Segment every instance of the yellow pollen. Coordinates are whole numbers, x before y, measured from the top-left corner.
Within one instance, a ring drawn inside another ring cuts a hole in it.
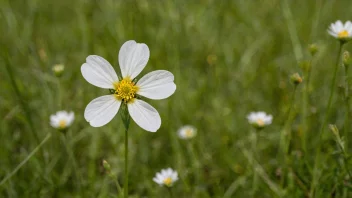
[[[345,38],[349,36],[349,35],[348,31],[344,30],[338,33],[338,35],[339,38]]]
[[[66,120],[60,120],[59,123],[59,127],[63,129],[64,128],[66,128],[66,124],[67,124]]]
[[[115,97],[116,95],[117,99],[122,100],[126,103],[127,103],[133,100],[136,96],[136,92],[137,92],[139,88],[135,84],[130,78],[125,78],[119,82],[115,84],[114,83],[115,89]]]
[[[170,177],[166,177],[168,178],[164,179],[163,183],[167,186],[171,186],[172,182],[172,179]]]
[[[258,126],[264,126],[265,124],[263,120],[262,119],[258,119],[256,122]]]

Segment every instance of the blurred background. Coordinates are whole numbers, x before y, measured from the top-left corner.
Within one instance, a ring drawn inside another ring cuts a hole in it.
[[[159,101],[146,100],[158,110],[163,124],[157,133],[148,133],[132,122],[129,132],[130,161],[129,190],[130,197],[168,197],[167,190],[153,182],[152,178],[160,169],[170,167],[178,171],[180,180],[172,187],[175,197],[314,197],[338,197],[351,197],[352,184],[340,162],[341,158],[336,152],[337,148],[333,134],[327,128],[323,136],[323,155],[318,159],[321,163],[317,176],[313,179],[315,152],[318,142],[317,137],[325,112],[339,42],[327,34],[327,29],[332,22],[351,20],[352,3],[348,0],[334,1],[317,0],[313,1],[266,0],[250,1],[203,0],[199,1],[175,0],[156,1],[80,0],[49,1],[45,0],[0,0],[0,86],[0,181],[0,197],[116,197],[118,192],[113,181],[106,173],[102,165],[102,159],[107,160],[121,185],[124,177],[124,129],[119,115],[102,128],[93,128],[84,120],[83,113],[86,106],[93,98],[104,95],[109,91],[92,86],[81,75],[80,68],[88,55],[96,54],[105,58],[119,71],[118,52],[124,41],[131,40],[148,44],[150,51],[150,60],[140,76],[157,69],[165,69],[175,74],[176,92],[170,98]],[[49,116],[60,110],[74,111],[75,121],[66,133],[66,142],[73,152],[75,161],[69,158],[62,139],[62,134],[49,125]],[[273,115],[273,124],[257,133],[256,151],[251,150],[251,127],[245,117],[252,111],[264,111]],[[287,156],[290,165],[280,163],[279,135],[288,119],[288,111],[292,102],[292,119],[288,129],[293,136]],[[346,108],[337,88],[329,121],[343,131]],[[305,93],[304,83],[297,88],[295,100],[291,100],[295,86],[289,81],[290,74],[298,72],[306,79],[307,66],[312,59],[311,81]],[[176,131],[185,124],[194,125],[198,130],[197,136],[190,140],[180,140]],[[62,77],[56,77],[51,68],[56,64],[63,64],[65,68]],[[313,43],[317,44],[318,52],[313,59],[308,50],[308,46]],[[14,174],[6,178],[28,155],[30,157]],[[345,133],[346,149],[350,148],[351,134]],[[342,66],[338,75],[338,85],[344,82]],[[308,107],[304,105],[304,94],[308,95]],[[351,50],[351,45],[347,43],[345,50]]]

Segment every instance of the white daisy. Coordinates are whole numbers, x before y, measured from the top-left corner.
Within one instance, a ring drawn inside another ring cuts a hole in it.
[[[328,33],[334,37],[338,39],[343,41],[347,41],[347,40],[351,39],[352,35],[352,23],[349,21],[348,21],[344,24],[339,20],[334,23],[331,24],[328,30]]]
[[[55,128],[60,129],[65,129],[69,127],[73,123],[74,119],[74,114],[71,110],[71,112],[61,111],[59,111],[52,115],[50,117],[50,125]]]
[[[271,124],[272,122],[272,115],[267,114],[264,112],[251,112],[247,117],[249,123],[258,128],[262,128],[266,126]]]
[[[172,169],[170,168],[166,169],[162,169],[161,172],[156,173],[156,176],[152,180],[161,186],[171,187],[178,179],[178,173]]]
[[[176,88],[174,81],[174,77],[171,72],[163,70],[157,70],[149,73],[137,80],[136,78],[146,65],[149,59],[150,54],[148,46],[142,43],[137,43],[132,40],[124,43],[120,49],[118,58],[123,79],[119,79],[115,71],[109,62],[97,55],[91,55],[87,57],[86,62],[82,65],[81,70],[83,77],[90,83],[98,87],[113,90],[112,94],[99,97],[91,101],[87,106],[84,113],[85,119],[94,127],[100,127],[110,122],[117,113],[122,103],[126,104],[130,115],[135,122],[142,128],[151,132],[155,132],[161,127],[161,119],[159,114],[156,109],[139,98],[144,97],[156,100],[164,99],[170,96],[175,92]]]
[[[182,139],[190,139],[196,136],[197,132],[197,129],[195,127],[188,125],[186,125],[182,127],[178,130],[178,136]]]

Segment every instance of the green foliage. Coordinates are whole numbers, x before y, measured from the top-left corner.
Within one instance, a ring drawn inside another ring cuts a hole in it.
[[[90,100],[110,92],[93,86],[83,79],[80,68],[88,55],[95,54],[106,58],[119,73],[118,50],[124,42],[132,39],[149,46],[151,54],[149,62],[142,74],[158,69],[165,69],[174,73],[177,90],[170,98],[159,101],[146,100],[160,112],[163,124],[157,133],[147,133],[131,121],[129,132],[129,197],[168,197],[168,191],[151,180],[160,169],[170,167],[178,171],[180,180],[171,188],[175,197],[305,197],[314,191],[314,197],[352,197],[352,183],[345,168],[351,166],[350,154],[352,147],[350,130],[345,130],[345,98],[335,93],[328,123],[336,125],[344,142],[344,154],[336,144],[334,135],[327,128],[321,138],[321,155],[316,158],[316,149],[319,142],[318,134],[324,118],[339,42],[327,34],[328,25],[337,20],[350,20],[352,5],[350,1],[309,1],[305,0],[291,1],[286,0],[244,1],[207,0],[197,1],[179,0],[175,1],[113,0],[63,0],[59,1],[39,0],[26,1],[16,0],[0,0],[0,54],[0,160],[0,181],[9,175],[40,143],[49,134],[53,134],[28,161],[11,177],[0,185],[0,197],[116,197],[118,193],[114,180],[109,177],[102,164],[103,159],[109,162],[112,171],[123,189],[124,171],[124,126],[120,116],[116,116],[113,121],[101,128],[93,128],[84,120],[83,112]],[[251,128],[246,119],[250,111],[265,111],[274,117],[273,124],[257,132],[255,151],[251,147]],[[75,120],[72,126],[65,134],[65,138],[49,125],[49,116],[59,110],[71,110],[75,112]],[[297,88],[291,111],[289,131],[290,137],[287,154],[280,149],[280,137],[287,119],[294,87],[290,82],[289,75],[296,72],[303,74],[303,82]],[[177,136],[177,129],[186,124],[194,125],[199,131],[193,140],[180,140]],[[54,64],[65,64],[61,77],[56,77],[52,70]],[[302,62],[310,64],[310,85],[306,86],[307,70],[299,68]],[[345,86],[344,71],[341,66],[336,84]],[[308,46],[315,42],[318,49],[312,61]],[[346,43],[345,49],[351,51],[351,43]],[[313,166],[317,158],[318,166]]]

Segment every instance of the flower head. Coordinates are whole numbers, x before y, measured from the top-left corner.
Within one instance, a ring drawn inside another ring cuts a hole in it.
[[[257,128],[262,128],[266,126],[271,124],[272,122],[272,115],[267,114],[264,112],[251,112],[247,117],[248,120],[250,124]]]
[[[155,132],[161,127],[161,119],[159,114],[156,109],[139,98],[144,97],[156,100],[167,98],[175,92],[176,88],[174,81],[174,77],[171,72],[163,70],[157,70],[149,73],[138,79],[136,78],[147,64],[150,54],[148,46],[142,43],[137,43],[131,40],[124,43],[121,48],[118,56],[122,77],[119,78],[110,63],[100,56],[94,55],[88,56],[85,63],[81,66],[81,71],[84,78],[90,83],[98,87],[112,90],[111,94],[99,97],[91,101],[87,106],[84,113],[85,119],[94,127],[100,127],[110,122],[117,113],[121,105],[126,105],[131,118],[142,128],[151,132]]]
[[[300,82],[301,84],[303,80],[302,77],[298,74],[300,73],[295,73],[291,75],[290,78],[291,82],[296,85],[300,84]]]
[[[58,77],[62,76],[63,72],[64,72],[64,68],[65,68],[63,64],[57,64],[53,66],[52,69],[55,75]]]
[[[50,125],[55,128],[58,129],[63,130],[68,128],[73,123],[74,119],[74,114],[71,110],[71,112],[61,111],[59,111],[52,115],[50,117]]]
[[[328,30],[328,33],[334,37],[340,40],[345,42],[351,39],[352,35],[352,23],[349,21],[348,21],[344,24],[339,20],[334,23],[331,24]]]
[[[197,129],[195,127],[188,125],[186,125],[182,127],[178,130],[178,136],[182,139],[190,139],[196,136],[197,132]]]
[[[172,169],[170,168],[166,169],[162,169],[161,172],[156,173],[156,176],[152,180],[161,186],[171,187],[178,179],[178,173]]]

